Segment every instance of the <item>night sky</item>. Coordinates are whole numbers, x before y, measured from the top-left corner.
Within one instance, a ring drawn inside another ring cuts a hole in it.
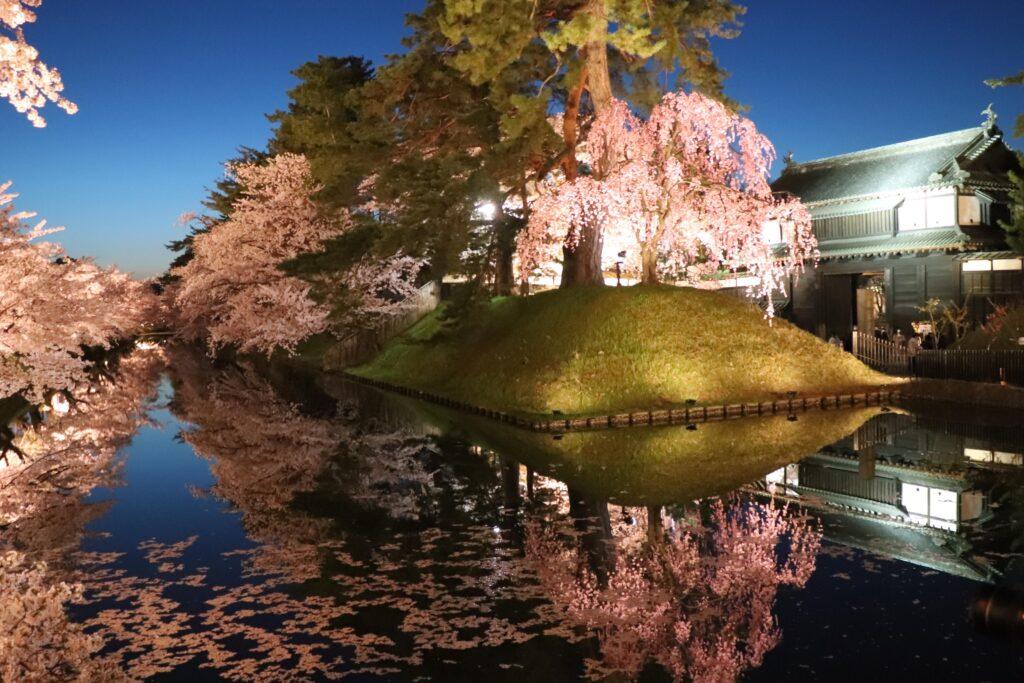
[[[172,3],[153,0],[45,0],[37,24],[26,27],[27,38],[41,50],[43,60],[62,71],[69,96],[81,109],[73,118],[50,105],[43,112],[50,126],[37,131],[4,102],[0,108],[0,137],[4,142],[0,179],[14,179],[20,208],[31,208],[54,224],[69,228],[60,238],[72,255],[93,254],[101,264],[116,264],[141,276],[161,272],[170,258],[162,245],[182,232],[174,223],[180,213],[197,208],[205,189],[223,172],[220,164],[240,145],[262,147],[270,131],[264,115],[286,104],[285,91],[295,83],[289,71],[320,54],[359,54],[376,62],[401,49],[404,13],[420,8],[422,0],[181,0]],[[780,155],[791,150],[799,161],[977,125],[984,106],[993,101],[1005,131],[1024,108],[1024,87],[990,90],[981,80],[1015,73],[1024,67],[1024,1],[1007,0],[973,3],[950,0],[823,2],[816,0],[751,0],[740,38],[717,42],[714,50],[731,74],[726,92],[751,108],[749,115],[775,143]]]

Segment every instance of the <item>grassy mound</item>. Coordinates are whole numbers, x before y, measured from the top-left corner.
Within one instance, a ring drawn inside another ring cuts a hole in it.
[[[489,408],[534,413],[594,414],[685,405],[688,400],[707,405],[771,399],[793,392],[810,395],[881,386],[894,380],[871,370],[851,356],[779,319],[770,325],[755,306],[725,294],[674,286],[617,288],[600,287],[550,291],[529,297],[506,297],[493,300],[483,312],[455,329],[443,326],[438,311],[389,344],[372,362],[354,370],[354,374],[429,391]]]

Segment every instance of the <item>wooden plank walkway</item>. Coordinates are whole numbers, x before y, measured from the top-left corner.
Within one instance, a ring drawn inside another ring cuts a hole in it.
[[[688,425],[748,417],[775,415],[795,416],[799,412],[847,408],[859,406],[878,406],[894,404],[902,396],[898,390],[887,389],[869,392],[800,397],[764,402],[649,410],[579,418],[528,418],[510,413],[485,408],[421,390],[362,377],[346,372],[343,376],[355,382],[485,417],[517,427],[537,432],[558,433],[623,427],[678,424]]]

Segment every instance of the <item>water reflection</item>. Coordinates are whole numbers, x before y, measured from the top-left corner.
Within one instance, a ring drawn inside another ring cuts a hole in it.
[[[629,522],[615,526],[615,559],[580,538],[579,529],[554,523],[544,527],[533,521],[528,523],[526,554],[549,598],[564,609],[568,619],[597,634],[600,656],[587,661],[589,675],[597,679],[617,674],[635,677],[651,662],[657,662],[677,680],[714,681],[733,680],[749,667],[757,667],[781,637],[773,612],[779,586],[803,587],[813,571],[821,536],[811,523],[777,506],[717,499],[708,505],[696,507],[689,514],[671,514],[658,508],[630,510]]]
[[[121,677],[115,663],[98,655],[105,642],[68,618],[65,609],[68,602],[82,598],[83,584],[74,558],[88,523],[104,514],[109,506],[88,501],[87,494],[98,487],[114,485],[118,477],[117,449],[128,443],[147,418],[147,413],[163,363],[158,353],[137,353],[121,361],[117,369],[74,397],[73,408],[65,415],[45,413],[27,406],[6,424],[0,446],[6,457],[0,470],[0,641],[0,680],[19,681],[64,679],[117,680]]]
[[[1013,603],[1024,486],[1013,454],[1024,452],[1013,430],[955,426],[948,418],[875,410],[819,412],[706,425],[551,435],[533,434],[341,381],[322,382],[288,368],[216,363],[186,348],[170,348],[169,414],[147,407],[161,365],[140,355],[115,392],[97,393],[92,423],[80,423],[84,411],[18,434],[18,445],[35,448],[40,461],[79,438],[85,469],[27,505],[3,499],[4,619],[44,608],[6,598],[32,584],[46,588],[46,631],[66,634],[64,645],[18,659],[20,671],[55,669],[67,674],[103,667],[94,679],[113,676],[285,680],[306,680],[355,675],[372,678],[455,677],[507,674],[546,680],[615,676],[726,680],[752,674],[801,629],[800,613],[779,611],[830,578],[814,568],[850,552],[867,551],[999,588],[978,598]],[[138,431],[150,416],[164,425],[164,432]],[[19,652],[30,653],[35,632],[24,632]],[[113,454],[138,432],[125,461]],[[105,495],[84,495],[97,487],[110,487]],[[116,474],[122,460],[131,476]]]

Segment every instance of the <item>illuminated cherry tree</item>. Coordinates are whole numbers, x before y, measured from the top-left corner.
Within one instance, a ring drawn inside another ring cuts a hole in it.
[[[291,351],[306,337],[325,331],[333,324],[344,324],[354,317],[366,318],[385,312],[412,293],[412,281],[419,267],[418,262],[398,255],[390,259],[360,262],[340,275],[337,285],[354,294],[349,309],[356,313],[341,321],[331,320],[332,306],[312,299],[310,283],[281,271],[280,265],[299,256],[320,251],[328,240],[340,236],[352,226],[347,216],[335,218],[323,215],[313,198],[319,187],[314,183],[308,160],[302,155],[280,154],[264,162],[241,163],[228,168],[243,189],[241,197],[234,203],[229,218],[193,240],[194,258],[183,266],[170,271],[180,279],[173,293],[181,332],[188,338],[206,339],[212,348],[233,344],[243,351],[271,352],[278,348]]]
[[[24,222],[35,214],[13,211],[10,203],[17,196],[9,191],[10,182],[0,185],[0,398],[21,392],[32,402],[41,402],[49,391],[72,390],[76,384],[86,381],[89,364],[82,351],[83,346],[109,347],[112,341],[139,333],[156,312],[157,300],[146,285],[113,268],[101,268],[88,259],[74,259],[66,255],[59,245],[39,240],[61,229],[45,227],[45,220],[30,226]]]
[[[749,120],[701,93],[668,93],[644,121],[632,113],[625,102],[615,101],[595,118],[586,138],[584,162],[591,172],[572,181],[550,180],[533,205],[529,225],[520,238],[518,253],[523,277],[565,247],[572,248],[584,225],[599,225],[604,239],[605,266],[611,265],[608,256],[626,251],[626,268],[639,274],[643,283],[656,283],[662,274],[693,282],[722,268],[746,271],[761,282],[756,293],[766,295],[781,288],[785,274],[816,253],[809,215],[797,200],[773,196],[768,180],[775,153],[772,144]],[[779,226],[776,238],[766,234],[765,225]]]
[[[0,0],[0,97],[6,99],[19,112],[24,114],[35,127],[43,127],[47,124],[39,111],[49,100],[69,114],[76,114],[77,106],[62,95],[64,87],[59,71],[48,66],[40,60],[38,50],[26,41],[22,27],[37,20],[33,10],[40,6],[42,0]]]
[[[712,503],[708,523],[693,515],[678,521],[662,516],[653,539],[644,510],[631,510],[636,526],[618,526],[616,565],[603,582],[592,572],[579,544],[557,524],[543,528],[534,522],[527,529],[526,553],[547,593],[574,621],[597,634],[602,658],[588,662],[590,676],[602,679],[616,673],[635,678],[650,660],[659,663],[677,680],[712,681],[736,680],[744,670],[761,665],[764,655],[778,644],[780,634],[772,612],[780,585],[803,586],[812,574],[821,533],[787,509],[748,501],[726,506],[720,499]],[[780,555],[780,543],[788,549]]]

